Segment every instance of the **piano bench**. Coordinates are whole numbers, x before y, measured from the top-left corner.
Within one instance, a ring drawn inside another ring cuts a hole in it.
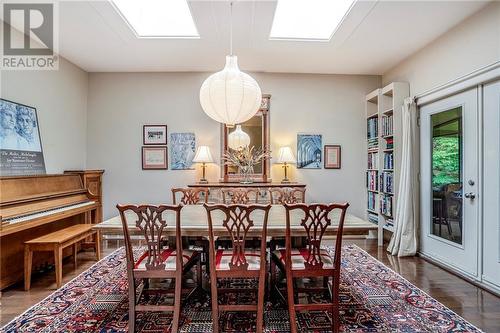
[[[60,288],[62,284],[62,269],[63,249],[69,246],[73,246],[74,265],[77,266],[77,258],[78,242],[92,236],[94,239],[92,243],[96,253],[97,260],[100,260],[100,235],[99,230],[92,229],[93,224],[77,224],[42,236],[25,242],[24,257],[24,280],[25,284],[24,288],[27,292],[30,288],[31,280],[32,262],[33,252],[38,251],[52,251],[54,255],[57,288]]]

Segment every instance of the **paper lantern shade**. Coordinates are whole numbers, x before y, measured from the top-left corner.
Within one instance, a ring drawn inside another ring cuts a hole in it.
[[[203,110],[209,117],[219,122],[229,125],[240,124],[253,117],[259,109],[262,99],[262,95],[261,90],[257,82],[249,75],[239,70],[236,56],[226,56],[226,64],[223,70],[213,74],[206,79],[202,85],[200,91],[200,102]]]

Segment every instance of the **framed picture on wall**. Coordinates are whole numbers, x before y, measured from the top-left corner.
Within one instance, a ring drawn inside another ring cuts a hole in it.
[[[143,145],[167,145],[167,125],[143,125]]]
[[[168,169],[167,147],[146,147],[142,146],[142,170],[164,170]]]
[[[341,146],[339,145],[325,145],[324,148],[324,168],[327,169],[340,169],[341,167]]]
[[[302,134],[298,133],[297,136],[297,168],[308,169],[321,169],[322,153],[322,134]]]
[[[188,170],[193,169],[192,165],[193,163],[192,161],[195,155],[196,141],[194,133],[170,133],[170,158],[171,170]]]
[[[36,108],[4,99],[0,99],[0,173],[3,175],[23,175],[44,174],[46,173],[39,126]]]

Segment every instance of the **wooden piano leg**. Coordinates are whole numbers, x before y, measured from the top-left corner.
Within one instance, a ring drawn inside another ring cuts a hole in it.
[[[25,245],[24,252],[24,290],[27,291],[30,289],[31,276],[32,270],[32,259],[33,253],[30,248],[29,245]]]
[[[56,285],[58,290],[61,287],[62,283],[62,258],[63,256],[62,251],[62,247],[58,245],[56,245],[54,249],[55,268],[56,274]]]

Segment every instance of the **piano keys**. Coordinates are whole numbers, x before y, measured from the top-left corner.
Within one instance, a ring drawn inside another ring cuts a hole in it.
[[[56,208],[45,210],[36,213],[32,213],[24,215],[12,217],[2,220],[2,224],[10,224],[19,223],[32,220],[41,217],[49,216],[50,215],[64,212],[72,210],[77,208],[89,206],[94,206],[96,203],[96,201],[87,201],[81,203],[73,204]]]
[[[31,239],[62,229],[71,225],[85,223],[98,223],[102,221],[102,193],[101,188],[102,170],[86,170],[82,171],[68,171],[63,174],[51,175],[21,176],[12,176],[0,177],[0,224],[0,290],[23,279],[23,269],[24,242]],[[33,259],[33,268],[52,261],[53,256],[42,253],[38,254]],[[70,248],[64,255],[70,255]]]

